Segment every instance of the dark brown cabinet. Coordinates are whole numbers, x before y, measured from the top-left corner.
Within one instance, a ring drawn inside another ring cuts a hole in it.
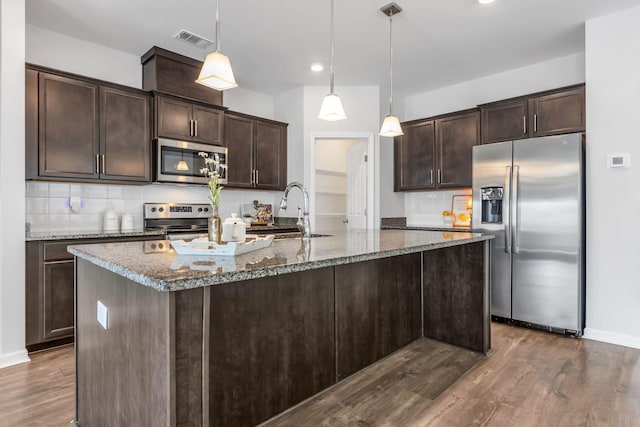
[[[228,149],[228,182],[227,186],[241,188],[255,188],[269,190],[283,190],[286,184],[287,165],[286,161],[287,153],[287,124],[241,114],[227,112],[224,117],[225,121],[225,143]]]
[[[582,84],[573,86],[496,102],[480,106],[482,113],[482,144],[537,137],[584,131],[586,127],[585,112],[585,86]]]
[[[217,109],[175,98],[164,96],[156,95],[155,99],[156,113],[156,128],[155,133],[156,137],[184,140],[216,145],[222,145],[224,110]]]
[[[74,331],[74,260],[72,255],[67,252],[67,246],[77,244],[103,243],[116,241],[121,242],[143,240],[156,240],[162,236],[141,236],[136,238],[91,239],[55,241],[31,241],[26,243],[26,346],[29,351],[33,351],[73,341]]]
[[[150,181],[151,177],[150,161],[151,163],[150,143],[151,125],[150,96],[141,93],[102,86],[100,90],[100,135],[101,179],[107,179],[133,181]]]
[[[135,89],[112,85],[79,76],[66,75],[42,68],[26,68],[26,131],[25,135],[26,179],[47,179],[94,182],[98,180],[127,183],[140,183],[149,182],[151,178],[151,158],[150,154],[151,132],[151,112],[150,97],[144,92]]]
[[[453,188],[462,188],[471,186],[472,174],[472,151],[471,147],[480,143],[480,115],[478,110],[469,110],[435,118],[423,119],[403,124],[404,135],[395,138],[394,145],[394,191],[427,190]]]

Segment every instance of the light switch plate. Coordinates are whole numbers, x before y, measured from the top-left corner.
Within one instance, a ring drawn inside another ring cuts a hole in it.
[[[102,302],[98,300],[97,303],[97,319],[100,324],[105,330],[108,329],[108,308]]]
[[[629,153],[618,153],[616,154],[609,154],[607,157],[607,168],[626,168],[630,167],[630,157]]]

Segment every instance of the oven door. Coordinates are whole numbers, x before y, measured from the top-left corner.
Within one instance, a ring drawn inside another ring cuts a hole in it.
[[[159,182],[184,183],[207,184],[207,178],[199,171],[206,167],[204,159],[198,153],[203,152],[208,153],[210,158],[216,158],[219,163],[218,171],[220,175],[220,184],[227,184],[226,168],[227,164],[227,148],[190,142],[165,139],[160,138],[155,141],[154,148],[154,181]]]

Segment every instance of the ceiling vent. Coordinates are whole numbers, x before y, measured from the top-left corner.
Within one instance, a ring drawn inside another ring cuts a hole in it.
[[[173,37],[176,39],[198,47],[204,49],[214,45],[214,42],[205,38],[190,32],[186,30],[181,30]]]

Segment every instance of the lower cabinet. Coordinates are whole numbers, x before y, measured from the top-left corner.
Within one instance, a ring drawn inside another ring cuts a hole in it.
[[[144,240],[157,240],[160,236],[143,236],[136,238],[89,239],[56,241],[32,241],[26,243],[26,346],[29,351],[34,351],[74,341],[74,260],[72,255],[67,252],[67,246],[71,245]]]
[[[421,253],[412,254],[344,265],[335,267],[335,292],[337,352],[337,379],[341,380],[415,340],[421,336],[421,275],[420,271]]]

